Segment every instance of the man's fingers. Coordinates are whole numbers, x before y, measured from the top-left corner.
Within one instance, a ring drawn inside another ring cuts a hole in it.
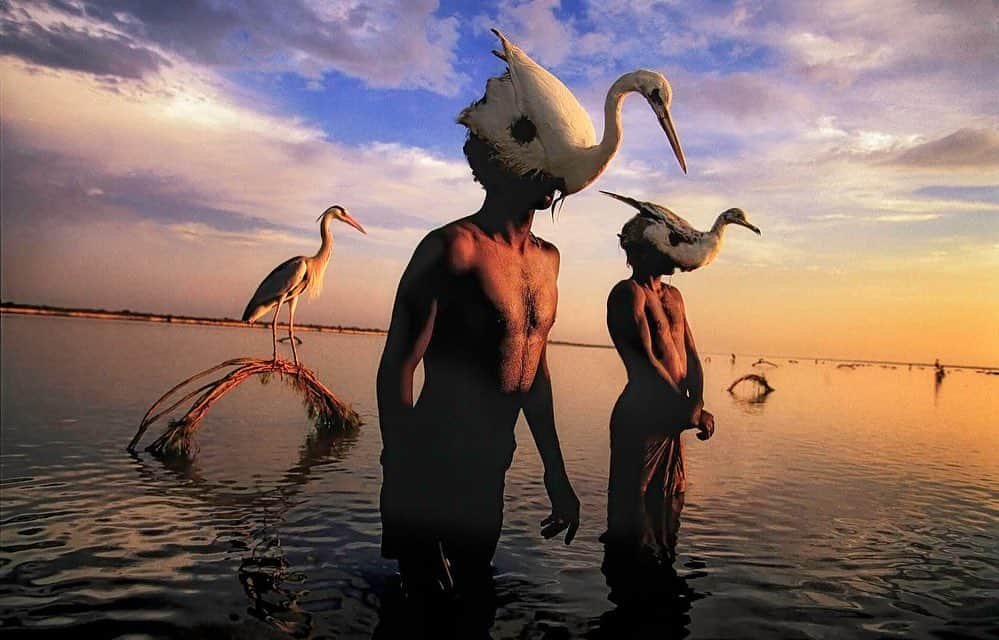
[[[541,526],[543,527],[550,524],[555,521],[556,517],[554,513],[552,513],[541,521]]]
[[[570,522],[565,538],[565,544],[568,545],[571,543],[574,538],[579,526],[578,518]]]

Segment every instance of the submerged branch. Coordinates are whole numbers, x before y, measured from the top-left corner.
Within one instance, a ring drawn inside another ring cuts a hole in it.
[[[361,423],[360,416],[350,407],[341,401],[306,368],[288,361],[251,358],[237,358],[219,364],[188,378],[172,388],[152,405],[145,415],[127,449],[133,451],[144,434],[152,424],[192,398],[201,394],[180,420],[170,420],[168,427],[146,450],[156,455],[191,457],[197,453],[195,436],[201,420],[214,403],[242,382],[255,375],[267,376],[276,372],[302,395],[310,417],[315,420],[318,429],[330,432],[357,428]],[[175,400],[175,395],[191,383],[228,367],[236,367],[218,379],[200,386]],[[171,400],[167,408],[156,411]]]
[[[729,393],[733,393],[736,386],[745,381],[754,382],[759,388],[759,393],[762,395],[768,394],[776,390],[770,385],[765,376],[757,374],[745,374],[731,383],[727,390]]]

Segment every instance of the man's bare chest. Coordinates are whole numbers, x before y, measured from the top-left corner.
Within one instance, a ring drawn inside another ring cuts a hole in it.
[[[682,306],[681,306],[664,294],[661,298],[653,296],[648,296],[645,307],[645,311],[650,334],[653,343],[662,356],[678,355],[684,351],[685,338],[684,333],[685,324]]]
[[[505,332],[513,334],[533,333],[537,331],[547,331],[554,322],[557,299],[557,291],[554,273],[546,273],[545,265],[532,264],[528,261],[496,262],[478,272],[477,279],[482,293],[481,302]]]

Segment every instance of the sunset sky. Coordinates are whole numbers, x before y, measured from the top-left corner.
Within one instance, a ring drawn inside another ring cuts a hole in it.
[[[485,79],[503,71],[489,27],[496,26],[573,89],[602,131],[602,97],[617,75],[642,67],[662,71],[674,86],[673,114],[690,170],[683,176],[649,107],[636,95],[626,101],[622,150],[594,187],[569,198],[556,219],[539,212],[534,229],[563,253],[556,339],[609,343],[604,320],[607,291],[628,272],[615,235],[631,212],[596,191],[606,189],[665,204],[702,229],[729,206],[741,206],[764,235],[730,227],[720,257],[704,270],[677,276],[701,351],[999,364],[999,10],[994,2],[861,0],[842,2],[580,2],[290,1],[198,2],[86,1],[0,2],[0,116],[2,120],[2,298],[17,302],[237,317],[259,282],[277,262],[318,248],[317,216],[330,204],[344,204],[369,231],[366,237],[340,224],[323,297],[299,306],[299,321],[385,327],[399,275],[418,240],[430,229],[475,210],[483,197],[460,152],[466,130],[453,120],[460,110],[483,93]]]

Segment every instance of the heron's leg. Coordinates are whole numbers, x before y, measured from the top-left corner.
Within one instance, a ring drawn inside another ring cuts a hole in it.
[[[296,345],[296,341],[294,333],[294,314],[297,306],[298,298],[297,296],[290,300],[288,304],[289,316],[289,334],[295,365],[300,366]]]
[[[281,305],[285,299],[283,297],[279,299],[275,308],[274,315],[272,322],[272,330],[273,352],[273,360],[277,361],[278,357],[277,352],[277,323]]]

